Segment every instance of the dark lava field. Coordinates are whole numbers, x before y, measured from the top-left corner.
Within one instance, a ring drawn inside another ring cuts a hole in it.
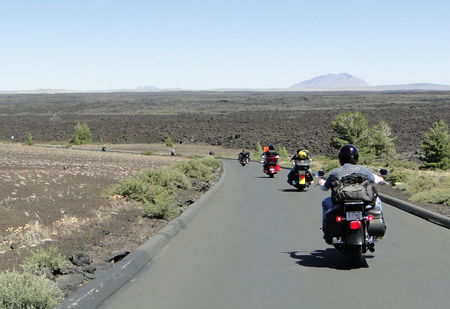
[[[0,94],[0,141],[11,141],[14,135],[14,142],[23,143],[30,132],[34,142],[57,142],[66,143],[70,140],[77,122],[86,122],[91,130],[93,142],[112,144],[147,143],[161,143],[169,136],[174,143],[203,143],[225,147],[253,149],[258,140],[262,145],[272,144],[285,146],[290,153],[300,146],[307,145],[313,155],[319,154],[332,155],[337,152],[329,144],[334,133],[331,128],[331,122],[338,115],[347,111],[359,111],[368,119],[370,127],[382,120],[386,121],[392,129],[396,149],[402,158],[415,158],[424,134],[429,130],[433,123],[441,119],[450,125],[450,92],[320,92],[212,91],[174,91],[170,92],[120,92],[98,93],[32,94]]]

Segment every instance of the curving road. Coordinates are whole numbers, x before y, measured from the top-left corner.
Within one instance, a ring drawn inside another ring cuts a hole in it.
[[[384,205],[385,218],[388,226],[386,237],[376,247],[376,252],[366,255],[366,267],[351,270],[345,256],[323,242],[320,227],[321,213],[321,201],[328,193],[314,187],[304,192],[298,192],[286,183],[287,170],[283,170],[272,180],[262,173],[260,164],[252,162],[244,168],[234,161],[224,161],[227,172],[225,184],[195,218],[146,266],[132,280],[106,300],[99,308],[196,308],[355,308],[448,308],[450,301],[450,230],[411,215],[388,205]]]

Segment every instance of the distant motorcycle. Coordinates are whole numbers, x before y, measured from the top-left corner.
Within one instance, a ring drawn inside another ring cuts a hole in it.
[[[278,160],[279,156],[272,156],[274,157],[268,156],[270,157],[265,156],[264,158],[263,165],[263,172],[268,175],[269,175],[270,178],[274,178],[275,174],[277,174],[280,170],[280,166],[278,162]]]
[[[375,242],[380,239],[385,235],[386,227],[382,212],[374,207],[374,201],[359,195],[361,191],[363,180],[361,182],[352,180],[358,175],[353,174],[342,178],[343,182],[349,180],[353,183],[349,185],[348,193],[343,193],[339,203],[340,207],[334,208],[325,214],[323,229],[325,239],[327,243],[333,245],[336,249],[349,256],[352,264],[357,267],[361,267],[363,260],[363,255],[368,251],[375,252]],[[388,175],[388,170],[380,170],[380,175]],[[319,176],[324,176],[323,170],[319,173]]]
[[[244,166],[250,162],[250,154],[248,153],[239,153],[238,158],[239,163],[243,166]]]
[[[292,185],[300,191],[302,191],[306,188],[310,186],[313,181],[313,176],[310,170],[310,160],[306,159],[302,160],[294,160],[294,166],[290,173],[289,172],[287,180],[288,184]]]

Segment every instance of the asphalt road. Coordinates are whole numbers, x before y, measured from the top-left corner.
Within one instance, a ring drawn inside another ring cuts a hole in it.
[[[209,308],[406,308],[447,308],[450,301],[450,258],[450,230],[427,221],[385,204],[384,211],[388,228],[385,237],[376,247],[376,252],[367,254],[365,268],[351,269],[346,257],[324,242],[319,228],[321,219],[321,201],[328,193],[314,187],[304,192],[298,192],[286,183],[287,170],[282,170],[273,180],[262,173],[260,164],[253,162],[243,168],[237,161],[225,161],[227,171],[224,185],[184,229],[149,263],[129,282],[105,301],[99,308]]]

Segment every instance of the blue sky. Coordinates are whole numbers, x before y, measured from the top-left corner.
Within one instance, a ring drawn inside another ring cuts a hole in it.
[[[373,85],[424,83],[450,84],[450,1],[416,0],[403,1],[367,0],[354,1],[338,0],[254,0],[159,0],[129,0],[125,1],[91,0],[0,0],[0,91],[46,89],[95,90],[134,89],[140,86],[154,86],[161,89],[176,88],[199,90],[222,88],[285,88],[305,80],[330,73],[349,73]]]

